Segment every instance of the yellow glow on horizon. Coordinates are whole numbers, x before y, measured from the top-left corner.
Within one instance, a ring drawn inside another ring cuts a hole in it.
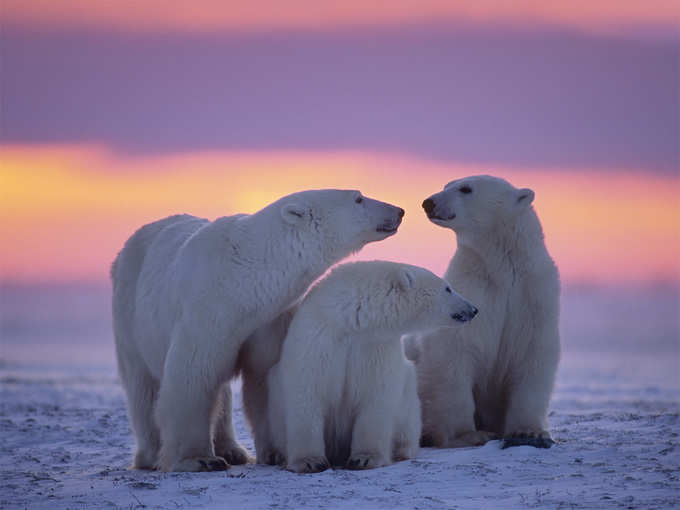
[[[448,0],[394,0],[388,3],[347,0],[340,2],[321,2],[314,0],[253,0],[246,2],[215,0],[199,0],[192,2],[170,2],[158,0],[101,2],[85,0],[4,0],[2,17],[8,22],[31,26],[80,26],[126,30],[167,30],[189,32],[230,30],[313,29],[353,26],[369,26],[400,25],[431,21],[454,20],[465,22],[545,23],[599,30],[607,30],[640,24],[645,27],[655,23],[678,23],[680,8],[675,0],[628,0],[623,2],[612,0],[592,2],[537,2],[533,0],[478,0],[474,2],[452,2]]]
[[[366,195],[405,207],[407,213],[399,233],[386,241],[367,245],[357,258],[381,258],[421,265],[442,274],[455,249],[455,234],[430,223],[422,212],[421,201],[453,179],[484,172],[504,177],[518,187],[531,187],[536,193],[535,205],[544,227],[547,243],[565,282],[621,283],[680,282],[680,205],[680,180],[675,176],[629,172],[551,169],[529,170],[434,163],[396,155],[341,152],[268,152],[264,153],[210,152],[148,157],[123,157],[94,146],[0,146],[0,238],[4,239],[0,257],[0,280],[23,282],[105,281],[110,263],[132,232],[143,224],[168,215],[183,212],[213,218],[238,212],[252,213],[287,193],[314,188],[358,188]]]

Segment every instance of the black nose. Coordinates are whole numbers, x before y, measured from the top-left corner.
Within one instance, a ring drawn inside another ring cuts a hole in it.
[[[471,318],[475,317],[478,313],[478,309],[477,308],[473,306],[472,309],[471,314]]]
[[[404,209],[400,208],[399,207],[399,212],[398,214],[400,218],[404,218],[403,217],[405,213]]]
[[[428,199],[424,200],[422,204],[422,206],[427,214],[430,215],[434,209],[435,205],[434,201],[428,198]]]

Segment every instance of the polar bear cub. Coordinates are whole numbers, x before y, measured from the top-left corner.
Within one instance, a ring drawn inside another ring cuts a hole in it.
[[[195,471],[227,469],[229,463],[244,463],[250,458],[235,439],[231,413],[231,392],[228,382],[233,375],[241,345],[257,330],[280,315],[306,291],[309,285],[335,263],[370,242],[382,240],[396,232],[404,213],[403,209],[361,196],[361,192],[349,190],[309,190],[286,196],[253,214],[224,217],[211,221],[187,215],[174,216],[145,225],[128,240],[113,264],[113,325],[120,376],[127,395],[129,413],[138,448],[133,467],[144,469],[158,468],[165,471]]]
[[[540,222],[532,206],[534,194],[530,189],[517,189],[505,180],[489,176],[473,176],[450,182],[442,191],[427,198],[422,204],[430,221],[456,233],[458,247],[443,278],[455,283],[457,289],[483,309],[484,315],[465,328],[452,329],[421,336],[415,355],[423,415],[423,445],[449,447],[481,444],[498,435],[505,437],[505,446],[528,444],[539,447],[549,447],[553,442],[548,431],[547,414],[560,354],[558,326],[559,304],[559,278],[557,269],[546,248]]]
[[[288,469],[297,472],[319,472],[331,466],[344,466],[354,469],[374,468],[412,457],[417,453],[421,427],[421,418],[414,367],[404,356],[400,335],[411,328],[425,329],[451,326],[472,319],[478,311],[475,307],[451,289],[446,282],[423,268],[383,261],[342,264],[312,289],[299,306],[284,341],[280,361],[269,373],[268,384],[271,392],[269,420],[273,447],[281,460],[286,459]]]

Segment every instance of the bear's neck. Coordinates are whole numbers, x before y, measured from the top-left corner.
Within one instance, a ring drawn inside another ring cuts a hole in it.
[[[301,284],[306,288],[315,280],[321,276],[326,270],[341,259],[344,255],[338,257],[321,242],[320,236],[307,236],[295,229],[288,229],[285,240],[281,243],[273,242],[269,245],[270,257],[274,263],[285,260],[285,263],[281,265],[290,276],[302,280]]]
[[[465,267],[473,267],[477,266],[490,277],[511,273],[516,277],[528,274],[538,269],[550,258],[545,247],[543,232],[537,215],[531,207],[512,223],[500,223],[493,229],[481,233],[462,232],[457,235],[458,248],[450,266],[461,264]]]
[[[298,299],[316,279],[317,279],[331,266],[347,255],[324,244],[323,236],[317,234],[311,235],[292,226],[284,224],[277,218],[263,222],[258,218],[258,229],[245,224],[241,234],[248,238],[248,245],[254,248],[251,252],[256,254],[249,262],[251,268],[267,276],[255,282],[262,285],[262,293],[270,295],[273,300],[278,298],[287,303]],[[276,209],[275,214],[280,214]],[[259,227],[266,225],[264,229]]]

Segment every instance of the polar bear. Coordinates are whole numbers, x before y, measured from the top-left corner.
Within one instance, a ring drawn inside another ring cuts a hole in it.
[[[210,221],[188,215],[174,216],[143,226],[128,240],[112,266],[113,296],[113,324],[119,370],[128,401],[129,413],[137,444],[134,468],[170,471],[221,470],[250,459],[244,449],[236,442],[231,417],[231,392],[228,381],[233,376],[239,349],[253,332],[278,316],[304,293],[309,285],[335,263],[370,242],[382,240],[396,232],[404,213],[403,209],[362,196],[358,190],[309,190],[288,195],[251,215],[235,215]]]
[[[269,418],[272,451],[268,453],[271,462],[287,460],[287,469],[296,472],[319,472],[331,466],[345,466],[351,469],[374,468],[413,457],[418,450],[421,427],[420,405],[417,394],[415,368],[404,356],[400,335],[411,328],[449,327],[473,318],[478,310],[454,291],[445,281],[423,268],[383,261],[349,263],[339,266],[313,288],[298,307],[283,344],[280,362],[269,371],[268,386],[270,391]]]
[[[256,453],[256,462],[262,464],[279,464],[279,456],[271,444],[268,417],[269,390],[267,384],[267,376],[270,369],[279,361],[281,349],[290,324],[297,308],[296,303],[272,320],[254,332],[242,346],[237,361],[236,372],[241,376],[242,384],[243,411],[249,424],[254,441]]]
[[[456,289],[484,310],[483,316],[466,327],[421,335],[414,353],[413,345],[409,346],[410,358],[415,358],[423,416],[422,446],[455,447],[481,444],[500,435],[505,438],[504,446],[527,444],[539,447],[550,447],[553,443],[548,431],[547,414],[560,354],[558,326],[560,283],[557,269],[545,246],[541,225],[532,206],[534,192],[529,189],[517,189],[503,179],[489,176],[473,176],[450,182],[442,191],[431,196],[422,203],[430,222],[455,231],[458,247],[443,278],[455,284]]]

